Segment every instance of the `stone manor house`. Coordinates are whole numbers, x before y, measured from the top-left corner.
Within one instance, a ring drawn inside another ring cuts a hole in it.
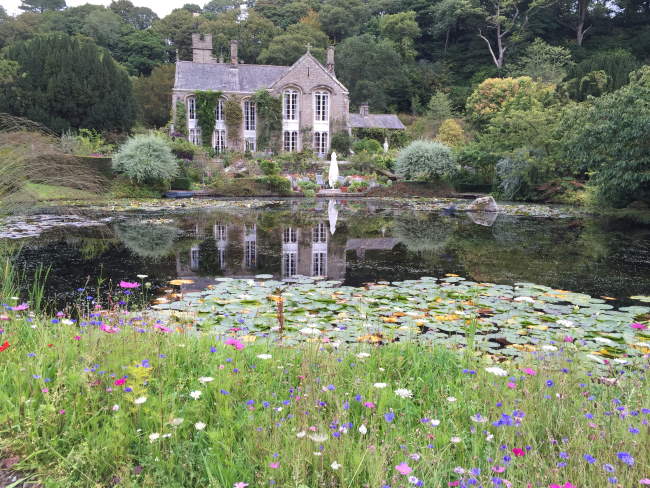
[[[256,151],[257,117],[255,104],[250,99],[259,89],[266,89],[282,99],[282,149],[287,152],[298,152],[309,146],[322,158],[329,152],[332,135],[340,131],[351,131],[356,128],[380,128],[400,131],[405,128],[396,115],[370,115],[368,104],[363,104],[358,114],[349,114],[349,91],[337,78],[335,72],[335,47],[328,47],[326,67],[322,65],[308,50],[293,66],[255,65],[241,63],[238,57],[238,41],[231,41],[231,56],[228,62],[212,57],[212,35],[193,34],[193,61],[177,61],[172,100],[174,109],[178,102],[185,103],[187,118],[187,132],[189,140],[195,144],[200,144],[203,137],[211,137],[213,146],[218,153],[227,149],[239,151]],[[196,91],[218,91],[224,93],[216,108],[216,122],[213,134],[201,134],[198,119],[195,95]],[[224,113],[224,101],[232,97],[241,101],[243,116],[240,138],[229,138]]]

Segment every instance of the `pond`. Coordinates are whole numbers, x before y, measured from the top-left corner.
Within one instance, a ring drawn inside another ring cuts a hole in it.
[[[117,213],[101,209],[82,209],[70,214],[16,218],[0,229],[0,242],[18,249],[18,263],[31,275],[41,263],[50,269],[45,296],[61,307],[77,289],[92,289],[145,273],[156,289],[175,279],[189,280],[183,291],[203,290],[218,277],[249,278],[263,274],[290,281],[298,275],[323,278],[356,287],[371,282],[398,281],[455,274],[474,281],[510,285],[519,282],[529,282],[616,300],[618,306],[630,304],[630,296],[647,295],[650,290],[650,229],[617,220],[566,216],[554,218],[501,214],[496,217],[449,211],[421,211],[412,206],[390,201],[290,201],[221,203],[213,208],[182,208],[182,204],[170,209],[129,210]]]

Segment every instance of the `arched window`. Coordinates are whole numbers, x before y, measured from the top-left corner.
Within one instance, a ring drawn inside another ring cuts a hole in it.
[[[283,99],[283,116],[284,120],[298,120],[298,92],[292,89],[284,90]]]
[[[329,121],[329,93],[324,91],[314,92],[314,121]]]
[[[196,112],[196,101],[195,97],[188,97],[187,102],[187,107],[188,119],[191,120],[195,120],[197,119]]]

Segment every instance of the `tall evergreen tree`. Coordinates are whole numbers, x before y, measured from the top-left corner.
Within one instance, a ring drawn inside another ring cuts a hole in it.
[[[133,125],[135,114],[131,83],[127,73],[115,62],[107,51],[98,47],[91,41],[73,38],[60,34],[48,34],[28,41],[15,43],[6,50],[6,57],[17,62],[20,66],[19,74],[8,88],[8,95],[0,99],[0,110],[37,121],[57,131],[62,131],[72,128],[90,128],[100,130],[129,130]]]

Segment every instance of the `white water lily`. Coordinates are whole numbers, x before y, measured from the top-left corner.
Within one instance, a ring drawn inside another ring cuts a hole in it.
[[[545,351],[556,351],[559,349],[555,346],[551,345],[545,345],[541,346],[541,349]]]
[[[199,380],[198,381],[203,384],[210,382],[211,382],[215,379],[211,377],[201,377],[197,379]]]
[[[134,400],[134,403],[138,405],[143,404],[147,401],[147,397],[146,396],[142,396],[137,398]]]
[[[189,393],[189,396],[196,400],[200,398],[202,394],[202,392],[198,390],[196,390]]]
[[[149,435],[149,441],[152,443],[159,439],[160,438],[160,434],[158,433],[153,433]]]
[[[264,360],[272,359],[272,355],[270,354],[260,354],[256,356],[258,357],[257,358]]]
[[[574,322],[570,320],[562,319],[556,321],[557,324],[566,327],[572,327],[574,326]]]
[[[330,465],[333,470],[338,470],[342,465],[335,461]]]
[[[497,367],[487,367],[489,368],[485,368],[485,371],[495,375],[503,377],[508,375],[507,371],[501,368]]]
[[[514,298],[515,303],[516,302],[522,302],[533,303],[536,301],[532,298],[527,296],[522,296]]]
[[[408,398],[412,398],[413,395],[411,390],[403,388],[398,389],[393,392],[399,397],[404,399]]]
[[[181,425],[184,420],[183,418],[175,418],[169,423],[173,426],[177,426]]]
[[[304,335],[318,335],[321,333],[320,330],[317,329],[312,327],[306,327],[301,329],[298,331]]]
[[[368,431],[366,426],[362,424],[358,429],[359,432],[363,435],[365,435],[367,432]]]
[[[206,425],[206,424],[202,422],[198,422],[194,424],[195,429],[199,431],[205,429]]]
[[[373,387],[380,389],[386,388],[389,385],[386,383],[374,383]]]
[[[603,337],[596,337],[592,339],[596,342],[597,342],[610,345],[616,345],[616,342],[615,342],[610,339]]]

